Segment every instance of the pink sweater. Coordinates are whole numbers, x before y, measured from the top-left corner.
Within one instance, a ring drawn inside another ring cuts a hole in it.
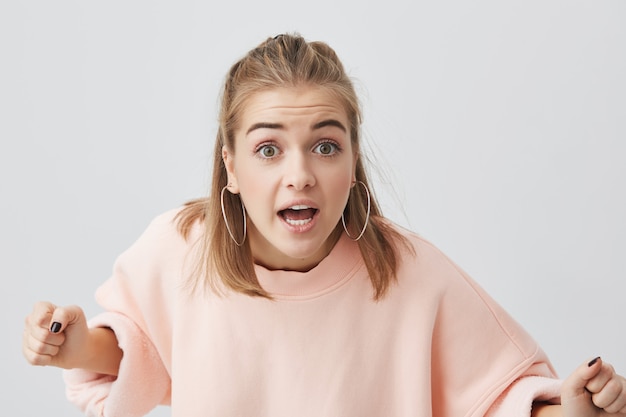
[[[159,404],[171,404],[172,417],[299,417],[316,416],[358,417],[529,416],[533,398],[557,400],[560,384],[546,356],[531,337],[496,304],[478,285],[434,246],[415,235],[405,232],[416,248],[416,256],[405,255],[399,269],[398,280],[382,301],[373,302],[371,285],[356,243],[343,236],[332,251],[314,270],[304,273],[255,269],[262,286],[276,297],[273,301],[232,293],[220,297],[208,292],[190,293],[184,283],[193,261],[193,244],[182,239],[172,222],[175,210],[156,218],[138,241],[117,260],[113,276],[98,289],[97,299],[106,311],[90,321],[91,326],[109,326],[115,331],[124,354],[117,378],[79,370],[65,372],[68,397],[89,416],[125,417],[142,416]],[[199,225],[193,236],[202,233]]]

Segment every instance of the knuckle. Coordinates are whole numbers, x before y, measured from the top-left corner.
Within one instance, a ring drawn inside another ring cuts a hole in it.
[[[40,327],[36,327],[25,330],[25,339],[35,341],[42,343],[46,343],[50,340],[50,336],[49,332],[45,329]]]
[[[35,327],[30,330],[30,335],[35,339],[45,341],[48,337],[48,330],[40,327]]]
[[[48,356],[41,355],[37,355],[33,357],[32,364],[38,366],[45,366],[49,364],[50,362],[50,360]]]
[[[38,354],[45,352],[47,345],[43,342],[39,340],[32,338],[29,344],[30,349],[35,353]]]
[[[33,312],[41,313],[46,312],[50,312],[54,310],[55,306],[52,304],[46,301],[39,301],[37,302],[36,302],[33,308]]]
[[[36,354],[35,352],[25,349],[23,352],[24,356],[29,364],[36,366],[43,366],[48,365],[50,361],[49,357],[42,355]]]
[[[80,313],[84,312],[83,311],[82,307],[78,306],[80,305],[71,305],[67,307],[75,310]]]
[[[603,390],[610,396],[613,398],[618,397],[623,390],[622,382],[616,379],[612,379],[608,381]]]

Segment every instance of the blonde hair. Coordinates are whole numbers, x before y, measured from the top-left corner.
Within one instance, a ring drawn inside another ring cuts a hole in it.
[[[233,149],[235,133],[247,101],[253,94],[279,87],[293,87],[308,85],[325,88],[336,96],[345,107],[348,118],[353,149],[358,153],[355,177],[369,188],[369,182],[359,147],[361,116],[360,105],[352,83],[333,49],[323,42],[308,42],[298,34],[284,34],[266,40],[233,65],[228,73],[223,87],[219,117],[219,127],[214,147],[213,171],[211,189],[209,197],[189,202],[178,215],[178,230],[187,239],[195,222],[202,221],[206,227],[200,246],[198,269],[191,281],[195,288],[202,283],[215,290],[226,288],[253,296],[272,298],[260,285],[255,274],[253,257],[247,240],[239,247],[230,237],[222,216],[220,199],[222,190],[227,184],[227,173],[222,157],[222,146]],[[399,243],[410,249],[408,241],[383,218],[374,194],[370,192],[371,203],[369,224],[358,244],[373,287],[374,299],[381,299],[395,278],[399,255]],[[358,236],[366,221],[367,207],[367,191],[357,184],[351,191],[344,213],[346,224],[351,236]],[[241,243],[243,226],[243,215],[240,197],[227,191],[224,195],[224,213],[236,238]],[[339,218],[333,236],[338,236],[342,231],[342,224]]]

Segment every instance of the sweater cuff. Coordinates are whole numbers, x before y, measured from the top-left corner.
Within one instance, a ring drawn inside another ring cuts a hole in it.
[[[109,312],[100,315],[89,321],[89,327],[108,327],[114,331],[123,354],[119,369],[118,376],[106,375],[80,369],[64,370],[67,397],[73,403],[87,416],[92,417],[115,417],[136,417],[143,416],[164,400],[169,391],[170,377],[161,360],[155,347],[137,325],[128,318],[120,314]]]
[[[560,404],[560,391],[562,383],[561,380],[540,376],[527,376],[519,379],[512,384],[499,398],[490,409],[485,417],[529,417],[531,414],[533,403],[538,401],[556,404]]]

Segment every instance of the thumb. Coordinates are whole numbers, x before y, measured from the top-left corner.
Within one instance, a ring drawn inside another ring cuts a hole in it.
[[[583,395],[589,395],[585,388],[588,382],[600,372],[602,368],[602,361],[600,357],[596,357],[588,362],[581,365],[563,382],[562,391],[562,397],[569,398],[574,398]]]
[[[57,307],[54,311],[51,318],[49,328],[51,333],[60,333],[68,327],[78,323],[85,322],[85,316],[83,310],[78,306],[72,305],[74,306]]]

